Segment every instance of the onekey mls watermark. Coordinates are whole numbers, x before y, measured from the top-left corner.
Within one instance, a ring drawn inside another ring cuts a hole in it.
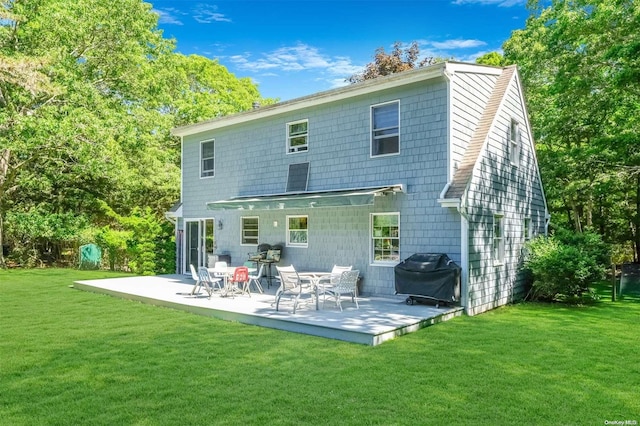
[[[637,426],[639,421],[635,420],[605,420],[604,423],[605,425],[626,426]]]

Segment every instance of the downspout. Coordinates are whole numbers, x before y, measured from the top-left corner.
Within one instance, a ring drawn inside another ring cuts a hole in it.
[[[469,288],[468,290],[469,278],[469,221],[466,209],[462,204],[462,198],[461,202],[457,209],[461,219],[461,265],[461,304],[465,310],[465,313],[469,314],[468,309]]]

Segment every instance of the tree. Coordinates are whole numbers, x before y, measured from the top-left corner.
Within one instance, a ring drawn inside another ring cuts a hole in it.
[[[149,4],[135,0],[110,1],[106,0],[3,0],[0,14],[0,246],[5,236],[3,223],[8,212],[48,214],[81,213],[89,218],[91,226],[101,227],[114,219],[105,216],[99,201],[103,201],[120,214],[129,215],[135,207],[149,207],[157,214],[163,213],[179,196],[179,141],[169,134],[172,127],[249,109],[255,100],[267,104],[274,101],[261,98],[255,85],[246,79],[237,79],[217,62],[194,56],[187,57],[174,52],[174,42],[163,38],[157,26],[158,18]],[[0,265],[5,263],[0,249]]]
[[[373,62],[369,63],[361,73],[357,73],[346,79],[351,83],[355,83],[412,69],[425,66],[444,61],[440,58],[429,57],[419,60],[420,54],[418,43],[414,41],[410,46],[403,48],[401,42],[395,42],[392,52],[386,53],[383,47],[376,49]]]
[[[493,66],[501,67],[509,65],[508,61],[504,57],[504,56],[497,52],[490,52],[477,58],[476,59],[476,63],[481,64]]]
[[[523,30],[515,31],[503,47],[507,61],[518,64],[527,95],[531,120],[538,146],[538,154],[549,201],[555,220],[570,226],[577,231],[592,227],[610,243],[633,244],[636,261],[640,256],[640,121],[637,112],[640,108],[640,39],[636,36],[640,24],[640,4],[632,0],[580,0],[576,1],[554,0],[548,8],[542,8],[542,2],[531,2],[533,13]]]

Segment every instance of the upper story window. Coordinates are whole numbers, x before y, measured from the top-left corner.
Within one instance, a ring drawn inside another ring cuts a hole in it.
[[[395,101],[384,104],[371,106],[371,157],[398,154],[400,146],[399,145],[399,101]]]
[[[373,264],[392,264],[394,265],[400,261],[400,253],[399,246],[400,242],[399,235],[399,223],[400,213],[371,213],[371,242],[372,246],[371,251]]]
[[[308,150],[308,120],[302,120],[294,122],[287,123],[287,153],[292,153],[306,151]]]
[[[308,216],[304,215],[305,216],[287,216],[287,246],[294,247],[308,247]]]
[[[214,150],[215,144],[214,140],[201,142],[201,148],[200,152],[201,162],[200,160],[201,177],[214,177]]]
[[[521,140],[521,136],[519,123],[515,120],[512,119],[510,124],[508,137],[509,141],[509,155],[510,161],[512,165],[519,165],[520,160]]]
[[[504,232],[504,216],[499,214],[493,215],[493,256],[494,264],[499,265],[503,264],[504,260],[504,251],[505,247]]]
[[[241,245],[258,245],[259,235],[259,217],[241,217],[241,230],[242,234],[241,239]]]

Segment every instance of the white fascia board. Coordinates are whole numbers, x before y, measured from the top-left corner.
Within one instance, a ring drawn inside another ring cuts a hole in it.
[[[487,65],[452,61],[445,64],[447,64],[446,68],[449,73],[457,73],[455,72],[466,73],[484,74],[493,75],[499,75],[503,73],[504,68]]]

